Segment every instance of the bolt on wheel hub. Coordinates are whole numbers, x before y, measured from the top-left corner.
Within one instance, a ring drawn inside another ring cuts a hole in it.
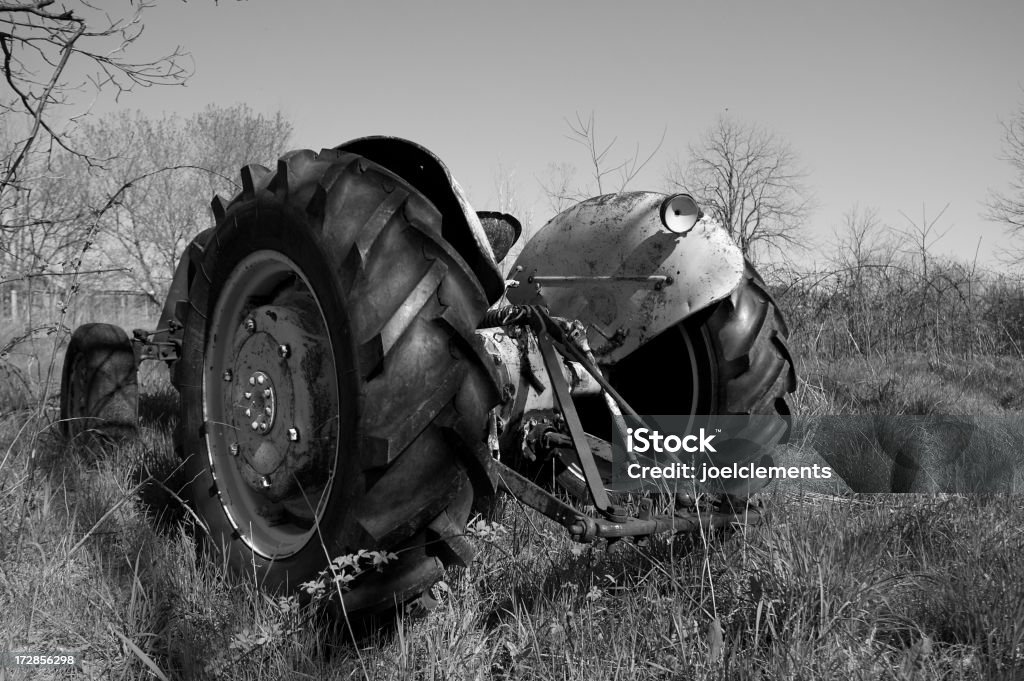
[[[277,411],[277,394],[272,380],[269,375],[261,371],[255,371],[248,378],[249,387],[243,394],[246,403],[245,410],[245,416],[250,420],[250,429],[262,435],[267,433],[273,426]]]

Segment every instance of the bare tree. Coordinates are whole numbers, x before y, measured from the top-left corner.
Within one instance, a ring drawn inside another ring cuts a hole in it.
[[[183,64],[184,53],[180,49],[156,59],[136,61],[126,56],[143,32],[142,14],[153,3],[142,0],[131,4],[127,15],[113,15],[83,0],[54,9],[55,0],[29,0],[21,2],[0,2],[0,47],[3,77],[10,92],[0,96],[0,120],[6,129],[24,125],[24,134],[4,148],[0,160],[0,207],[5,231],[17,228],[18,222],[8,222],[7,213],[14,209],[31,182],[22,175],[36,150],[47,156],[57,147],[71,154],[82,155],[69,139],[75,123],[86,111],[73,109],[88,99],[87,90],[113,89],[117,95],[139,86],[183,83],[189,72]]]
[[[1024,234],[1024,105],[1022,105],[1010,121],[1004,122],[1004,149],[1002,159],[1010,163],[1016,174],[1008,192],[993,192],[988,201],[987,218],[1005,225],[1010,233],[1018,237]],[[1024,262],[1024,250],[1018,249],[1008,254],[1017,263]]]
[[[557,163],[552,162],[547,165],[547,179],[541,182],[541,187],[552,214],[560,213],[586,197],[581,194],[576,187],[575,177],[577,169],[574,164],[566,162]]]
[[[886,267],[892,264],[900,242],[891,238],[891,228],[880,221],[877,208],[855,205],[844,214],[841,225],[834,229],[835,245],[830,249],[833,263],[841,270],[854,273],[858,279],[862,278],[864,269],[874,267]]]
[[[671,163],[665,176],[670,186],[693,194],[707,212],[731,234],[745,255],[753,257],[755,251],[801,247],[799,233],[813,206],[811,195],[804,183],[807,174],[799,167],[798,157],[789,144],[763,128],[723,116],[704,133],[699,143],[689,147],[690,160],[685,167],[679,161]]]
[[[161,304],[178,260],[190,239],[210,224],[209,201],[213,194],[234,195],[239,189],[239,168],[250,162],[269,164],[285,149],[293,127],[280,113],[269,116],[258,114],[245,105],[226,108],[211,106],[187,119],[173,114],[156,119],[137,112],[122,112],[83,126],[82,132],[88,142],[89,153],[113,159],[101,177],[95,179],[93,192],[105,197],[125,186],[116,206],[104,216],[101,238],[105,238],[100,265],[110,270],[120,269],[118,276],[123,286],[141,290],[156,304]]]
[[[512,215],[519,221],[522,227],[522,232],[517,242],[513,244],[503,259],[499,263],[499,269],[507,275],[512,265],[533,232],[533,219],[532,211],[522,202],[520,188],[516,175],[516,171],[507,169],[500,163],[493,177],[497,198],[494,210]]]
[[[928,219],[926,208],[923,204],[921,222],[916,222],[901,210],[900,214],[907,223],[909,227],[899,231],[909,245],[909,255],[915,259],[919,259],[920,273],[923,287],[927,287],[931,283],[930,269],[933,259],[932,250],[935,244],[949,232],[952,226],[948,227],[940,232],[937,228],[938,223],[945,213],[949,206],[948,202],[934,218]]]
[[[26,178],[32,180],[22,185],[17,213],[8,210],[4,222],[7,227],[0,242],[0,283],[14,279],[32,278],[43,280],[63,274],[65,266],[82,247],[84,235],[81,225],[86,221],[90,197],[87,182],[76,181],[78,162],[72,155],[58,150],[47,158],[35,157],[23,167]]]
[[[632,154],[616,161],[609,157],[619,138],[615,137],[606,143],[598,138],[595,117],[592,111],[586,120],[577,112],[575,122],[565,120],[570,132],[565,137],[586,149],[589,180],[580,185],[575,181],[576,167],[570,163],[553,163],[548,166],[548,180],[541,182],[542,190],[554,212],[560,212],[577,202],[594,196],[625,191],[629,185],[658,152],[663,144],[666,133],[664,129],[658,143],[647,156],[642,156],[639,142],[635,146]]]
[[[76,291],[84,260],[98,232],[100,217],[116,205],[121,190],[100,197],[91,192],[89,172],[99,171],[108,159],[91,155],[78,145],[77,129],[96,96],[103,91],[118,96],[137,87],[183,83],[189,74],[184,53],[179,49],[155,59],[133,58],[143,30],[143,14],[153,3],[147,0],[126,3],[116,10],[101,9],[87,0],[69,0],[57,7],[54,0],[0,0],[0,70],[4,86],[0,86],[0,285],[22,288],[29,303],[34,289],[49,292],[52,301],[57,287],[66,293]],[[69,299],[62,295],[59,308],[51,309],[44,325],[47,331],[61,331]],[[27,337],[36,332],[30,329],[18,337]]]

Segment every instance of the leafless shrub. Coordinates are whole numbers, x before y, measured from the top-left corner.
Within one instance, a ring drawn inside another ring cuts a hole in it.
[[[831,262],[811,272],[776,267],[770,271],[773,289],[788,316],[797,353],[833,358],[855,355],[873,356],[912,352],[968,356],[986,354],[1024,356],[1024,278],[979,268],[976,262],[966,263],[934,256],[935,226],[941,214],[929,221],[926,216],[906,230],[893,230],[880,222],[874,209],[853,208],[836,234]]]

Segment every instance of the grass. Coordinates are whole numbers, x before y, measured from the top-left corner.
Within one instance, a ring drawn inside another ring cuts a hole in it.
[[[1020,387],[1024,382],[1024,362],[1010,358],[985,356],[969,358],[906,353],[881,357],[851,357],[830,361],[814,358],[800,369],[801,382],[797,397],[798,428],[794,446],[783,454],[794,463],[829,463],[856,492],[905,491],[935,493],[1004,493],[1024,490],[1024,422]]]
[[[426,616],[409,617],[356,643],[321,610],[292,598],[270,597],[196,551],[197,527],[171,492],[179,487],[171,444],[173,394],[151,382],[143,406],[144,426],[137,442],[69,448],[47,429],[53,411],[7,413],[0,421],[0,651],[74,652],[77,666],[43,672],[7,669],[7,678],[370,679],[825,679],[1010,679],[1024,676],[1024,508],[1010,495],[857,495],[838,497],[779,490],[767,495],[771,513],[762,525],[727,537],[680,537],[591,545],[572,544],[558,525],[511,502],[496,524],[475,523],[470,530],[479,555],[467,569],[450,572],[435,591],[440,605]],[[993,358],[964,363],[909,357],[864,365],[851,361],[805,368],[799,399],[804,414],[879,409],[964,406],[964,413],[1015,414],[1021,368]]]
[[[798,369],[802,380],[798,397],[802,415],[883,413],[897,415],[922,415],[935,414],[1004,416],[1024,411],[1024,361],[1011,357],[974,356],[968,359],[955,356],[937,356],[920,353],[904,353],[896,355],[866,357],[855,356],[839,359],[811,358]]]

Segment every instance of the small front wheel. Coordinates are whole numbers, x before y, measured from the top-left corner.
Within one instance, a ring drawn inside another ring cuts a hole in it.
[[[138,400],[137,363],[131,342],[124,330],[114,325],[102,323],[90,323],[78,327],[72,335],[65,357],[62,374],[60,405],[60,427],[65,437],[74,440],[87,433],[99,434],[109,438],[130,437],[136,433],[138,421]]]

